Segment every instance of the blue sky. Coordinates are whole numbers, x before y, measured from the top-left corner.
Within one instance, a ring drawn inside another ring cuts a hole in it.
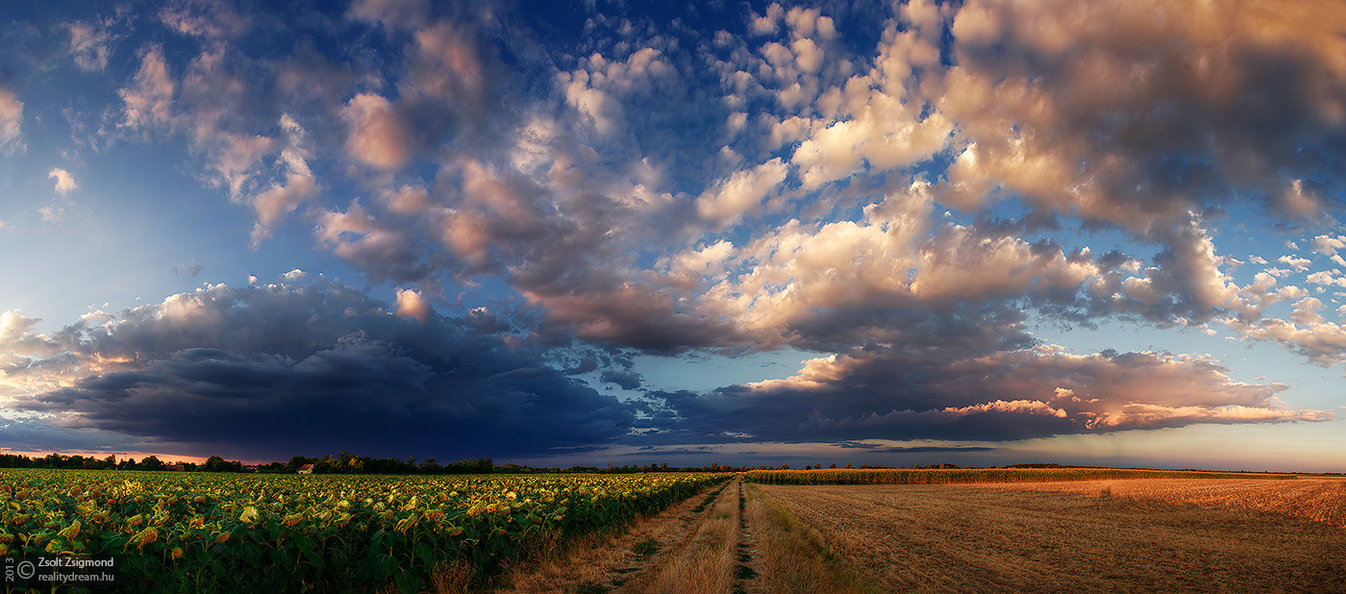
[[[349,450],[377,456],[487,457],[534,464],[737,463],[995,464],[1030,461],[1320,471],[1345,468],[1346,232],[1341,223],[1346,141],[1346,19],[1334,4],[1110,2],[956,3],[518,3],[361,0],[278,7],[266,2],[46,3],[0,8],[0,252],[0,447],[18,452],[121,452],[260,461]]]

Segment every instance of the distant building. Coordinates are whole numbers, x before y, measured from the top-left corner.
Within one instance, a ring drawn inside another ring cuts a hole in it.
[[[297,472],[299,474],[312,474],[314,465],[311,463],[305,464],[300,467]]]
[[[174,463],[172,464],[166,464],[163,466],[163,470],[168,471],[186,471],[185,463]]]

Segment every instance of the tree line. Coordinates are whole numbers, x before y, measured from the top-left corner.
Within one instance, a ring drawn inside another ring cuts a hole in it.
[[[0,454],[0,468],[40,468],[155,471],[176,470],[203,472],[248,472],[282,474],[295,474],[302,470],[314,474],[392,474],[396,475],[443,474],[622,473],[681,472],[725,472],[746,471],[752,467],[734,467],[713,463],[699,467],[670,466],[666,463],[658,464],[597,467],[592,466],[552,467],[535,467],[511,463],[496,465],[491,458],[473,458],[442,464],[433,457],[419,459],[412,457],[404,459],[367,457],[344,451],[320,457],[294,456],[286,462],[250,465],[213,455],[203,463],[182,462],[166,463],[151,455],[138,461],[133,458],[117,459],[114,454],[101,458],[92,456],[53,454],[42,457],[31,457],[15,454]]]
[[[535,467],[511,463],[496,465],[491,458],[473,458],[442,464],[433,457],[418,460],[414,457],[404,459],[367,457],[344,451],[320,457],[294,456],[286,462],[250,465],[213,455],[201,464],[186,462],[166,463],[151,455],[138,461],[133,458],[117,459],[113,454],[100,458],[92,456],[52,454],[40,458],[14,454],[0,454],[0,468],[51,468],[117,470],[145,470],[149,471],[178,470],[205,472],[250,472],[280,474],[294,474],[303,469],[314,474],[388,474],[392,475],[582,473],[608,474],[675,472],[744,472],[750,470],[785,470],[791,468],[789,464],[770,466],[730,466],[712,462],[700,467],[670,466],[666,463],[639,465],[631,464],[625,465],[553,467]],[[1010,464],[1007,468],[1045,468],[1066,466],[1049,463]],[[958,465],[943,463],[914,467],[920,469],[957,469]],[[856,467],[848,463],[843,468],[884,469],[892,467],[863,464]],[[805,464],[805,470],[822,469],[824,464]],[[835,462],[829,468],[839,468]]]

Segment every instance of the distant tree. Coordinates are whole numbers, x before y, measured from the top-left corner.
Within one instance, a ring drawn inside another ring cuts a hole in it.
[[[200,469],[207,472],[243,472],[244,468],[240,461],[228,461],[218,456],[210,456]]]
[[[837,468],[837,464],[834,462],[832,463],[830,463],[829,468],[831,469],[835,469]]]
[[[294,473],[301,467],[306,464],[313,463],[314,460],[304,456],[298,455],[294,455],[284,467],[284,471],[288,473]]]
[[[155,471],[162,470],[164,464],[155,456],[151,455],[143,459],[139,465],[137,465],[137,469]]]

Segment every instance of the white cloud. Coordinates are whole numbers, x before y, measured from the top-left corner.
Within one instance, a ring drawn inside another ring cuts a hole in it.
[[[78,186],[72,175],[64,169],[58,168],[54,168],[49,172],[48,179],[52,178],[56,179],[55,188],[54,188],[57,193],[63,196],[78,188]]]
[[[762,207],[764,200],[779,188],[786,178],[789,169],[778,157],[754,168],[735,172],[732,177],[717,184],[715,188],[701,195],[697,200],[697,211],[703,218],[721,225],[734,223],[746,215],[751,215]]]
[[[1309,283],[1328,286],[1337,286],[1346,288],[1346,277],[1342,276],[1339,271],[1320,271],[1308,275],[1305,279]]]
[[[1336,255],[1337,250],[1346,248],[1346,236],[1317,235],[1312,241],[1312,252],[1330,256]]]
[[[1277,261],[1288,265],[1296,271],[1304,271],[1313,263],[1309,260],[1291,255],[1282,255]]]

